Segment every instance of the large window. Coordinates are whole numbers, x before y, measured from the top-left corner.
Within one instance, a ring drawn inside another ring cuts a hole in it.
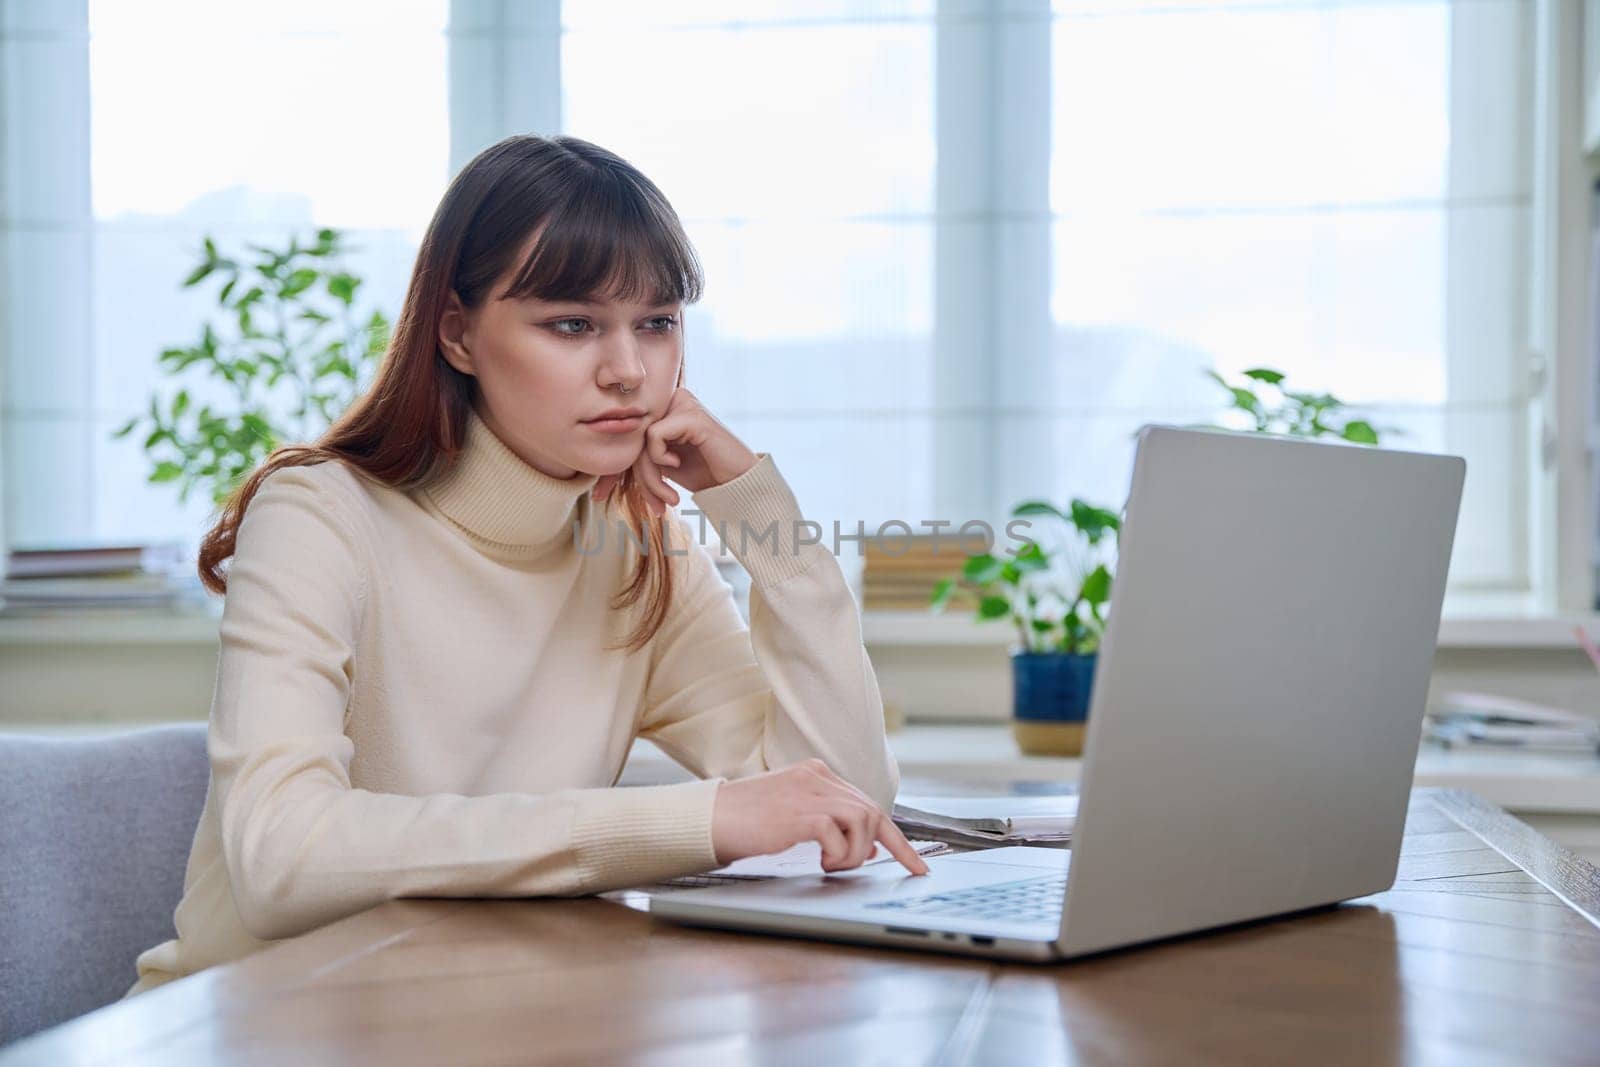
[[[223,321],[213,287],[181,289],[207,234],[226,250],[243,251],[245,241],[277,245],[326,225],[345,229],[354,250],[345,262],[367,280],[362,296],[397,310],[422,230],[447,181],[446,0],[361,4],[287,3],[239,5],[190,0],[94,1],[30,6],[48,21],[7,41],[8,74],[28,79],[28,88],[7,102],[10,142],[39,180],[11,190],[6,219],[10,261],[4,426],[5,517],[11,544],[172,539],[196,546],[212,507],[200,492],[181,507],[172,484],[147,484],[150,463],[138,437],[112,438],[114,428],[145,409],[152,391],[168,396],[178,388],[156,362],[163,348],[194,344],[203,320]],[[190,388],[197,404],[235,395],[221,382]]]
[[[1383,442],[1394,447],[1465,454],[1469,471],[1452,571],[1455,588],[1517,589],[1529,583],[1525,403],[1518,366],[1527,353],[1532,155],[1532,5],[1518,0],[1344,4],[1110,4],[1060,1],[1053,25],[1051,190],[1057,412],[1052,412],[1059,492],[1086,491],[1113,499],[1125,488],[1127,434],[1146,416],[1183,421],[1214,409],[1220,391],[1198,372],[1209,365],[1231,373],[1262,364],[1290,372],[1290,383],[1362,404],[1378,424],[1400,431]]]
[[[682,217],[707,269],[707,296],[686,314],[686,383],[753,446],[774,453],[808,515],[824,524],[837,519],[844,533],[891,518],[930,516],[933,458],[940,413],[931,406],[935,150],[934,103],[935,29],[924,4],[876,5],[867,15],[815,5],[739,5],[717,13],[705,5],[664,5],[633,0],[604,0],[564,6],[560,85],[564,130],[617,151],[657,182]]]
[[[1272,365],[1304,389],[1334,392],[1399,432],[1388,444],[1466,454],[1470,470],[1451,580],[1457,590],[1525,590],[1531,582],[1528,350],[1533,219],[1535,7],[1529,0],[1196,0],[846,0],[670,5],[637,0],[414,0],[401,4],[80,3],[29,6],[41,23],[5,40],[9,83],[29,87],[30,105],[8,96],[8,186],[4,440],[5,516],[11,542],[200,536],[209,504],[178,507],[170,486],[148,486],[141,442],[109,436],[158,387],[157,352],[192,339],[212,299],[177,287],[202,238],[281,240],[289,228],[351,228],[371,294],[397,312],[419,234],[451,173],[485,145],[512,132],[573,133],[619,152],[657,182],[682,215],[709,272],[706,299],[686,315],[689,384],[754,447],[774,452],[811,518],[842,524],[1003,517],[1024,496],[1121,501],[1139,423],[1215,419],[1222,394],[1201,372]]]
[[[689,321],[690,378],[748,438],[778,455],[814,516],[844,520],[1001,518],[1017,499],[1041,495],[1121,502],[1138,424],[1215,420],[1224,396],[1202,371],[1276,367],[1301,389],[1332,392],[1370,414],[1394,447],[1464,452],[1471,466],[1452,575],[1455,589],[1525,589],[1529,583],[1526,401],[1518,368],[1528,341],[1533,9],[1525,0],[1219,3],[1081,0],[828,5],[771,3],[718,13],[624,0],[594,0],[563,11],[562,128],[615,148],[655,177],[685,216],[710,270],[709,296]],[[638,105],[644,87],[673,104],[671,117]]]

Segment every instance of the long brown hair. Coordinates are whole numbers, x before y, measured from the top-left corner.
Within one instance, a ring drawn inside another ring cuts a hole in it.
[[[202,583],[214,593],[226,593],[224,562],[233,555],[239,523],[264,478],[279,468],[341,460],[380,482],[403,491],[418,487],[453,462],[464,442],[476,380],[450,366],[438,347],[439,324],[452,288],[467,308],[479,307],[505,272],[516,269],[506,296],[554,301],[586,298],[607,290],[616,299],[692,304],[701,298],[704,282],[699,260],[673,208],[655,185],[628,162],[601,147],[575,137],[520,135],[506,138],[481,152],[451,181],[424,235],[392,337],[373,384],[313,443],[279,447],[228,498],[218,520],[201,541],[197,565]],[[640,546],[649,538],[628,585],[613,598],[614,609],[629,607],[649,593],[644,612],[624,647],[639,650],[660,628],[671,602],[673,576],[663,542],[664,524],[649,515],[647,491],[628,470],[606,501],[620,501]],[[539,229],[544,228],[526,263],[514,264],[520,247]]]

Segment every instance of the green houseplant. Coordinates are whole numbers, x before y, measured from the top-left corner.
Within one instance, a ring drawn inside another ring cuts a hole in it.
[[[1106,627],[1106,608],[1111,598],[1112,564],[1107,556],[1121,531],[1121,520],[1116,512],[1074,498],[1065,511],[1044,500],[1023,501],[1011,511],[1014,518],[1042,517],[1058,521],[1068,536],[1051,550],[1034,538],[1006,559],[986,552],[967,556],[960,578],[945,578],[934,587],[929,608],[938,613],[956,601],[970,602],[978,621],[1008,620],[1015,626],[1018,638],[1011,651],[1013,691],[1013,730],[1020,748],[1028,753],[1074,755],[1082,751],[1097,651]]]
[[[213,280],[225,323],[204,322],[195,344],[164,349],[157,360],[170,375],[203,374],[226,383],[233,396],[225,411],[195,400],[187,384],[167,398],[152,394],[147,413],[133,418],[113,432],[114,439],[143,431],[144,449],[152,462],[149,483],[177,482],[180,502],[199,487],[220,507],[246,475],[283,442],[309,441],[337,417],[368,383],[389,343],[390,321],[383,311],[357,312],[357,293],[363,281],[340,264],[346,249],[340,231],[323,227],[308,244],[293,235],[282,249],[248,243],[245,255],[223,255],[211,237],[204,237],[200,261],[181,284],[188,289]]]
[[[985,553],[967,556],[960,577],[941,580],[930,595],[930,610],[941,611],[957,600],[969,603],[980,621],[1008,620],[1016,627],[1018,639],[1012,649],[1013,729],[1024,752],[1073,755],[1081,752],[1097,651],[1105,630],[1112,585],[1112,562],[1094,557],[1097,549],[1116,542],[1122,528],[1118,514],[1075,498],[1065,512],[1047,501],[1026,501],[1013,509],[1013,517],[1044,516],[1060,520],[1090,556],[1064,568],[1055,565],[1064,553],[1052,553],[1033,541],[1007,559]],[[1362,445],[1378,445],[1381,431],[1332,395],[1286,389],[1286,373],[1259,366],[1245,371],[1239,381],[1232,383],[1214,370],[1204,372],[1227,392],[1228,410],[1255,432],[1313,438],[1327,436]]]
[[[1378,445],[1380,433],[1369,420],[1352,415],[1344,403],[1330,394],[1289,390],[1284,385],[1286,373],[1271,368],[1259,367],[1243,371],[1240,382],[1230,382],[1213,369],[1204,372],[1228,394],[1228,410],[1243,413],[1247,429],[1255,432],[1302,437],[1334,436],[1355,444]]]

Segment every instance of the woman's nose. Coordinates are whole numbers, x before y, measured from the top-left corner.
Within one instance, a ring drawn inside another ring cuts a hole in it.
[[[640,385],[645,377],[645,368],[635,345],[625,340],[606,362],[602,385],[620,385],[630,391]]]

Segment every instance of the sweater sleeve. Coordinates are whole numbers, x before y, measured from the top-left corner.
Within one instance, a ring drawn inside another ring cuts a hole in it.
[[[290,937],[396,897],[572,895],[634,885],[716,866],[709,827],[718,780],[655,787],[571,789],[542,793],[398,795],[354,788],[348,773],[355,746],[344,730],[356,647],[365,603],[366,565],[351,504],[310,467],[277,470],[263,481],[238,530],[220,631],[221,649],[208,734],[208,750],[219,808],[223,852],[236,906],[245,929],[262,940]]]
[[[684,585],[654,641],[639,733],[696,774],[741,777],[817,757],[888,811],[898,790],[899,772],[885,738],[883,708],[875,673],[863,643],[860,615],[837,560],[825,545],[800,543],[817,534],[806,528],[793,493],[768,453],[758,453],[758,463],[735,479],[692,495],[696,505],[751,576],[748,627],[709,553],[681,517],[667,528],[682,539]]]

